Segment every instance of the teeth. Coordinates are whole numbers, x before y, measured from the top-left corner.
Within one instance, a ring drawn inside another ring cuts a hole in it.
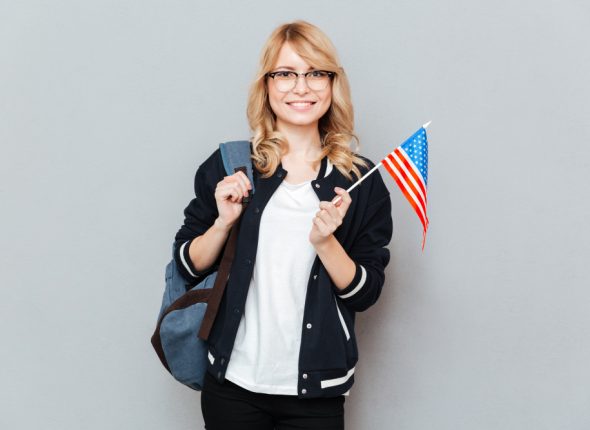
[[[302,107],[308,106],[312,104],[312,102],[293,102],[288,104],[295,106]]]

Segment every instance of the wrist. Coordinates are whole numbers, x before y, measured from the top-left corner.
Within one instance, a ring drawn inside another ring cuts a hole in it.
[[[218,217],[219,218],[216,218],[212,227],[218,232],[227,233],[231,230],[233,223],[228,223]]]
[[[333,245],[336,240],[333,234],[330,234],[330,235],[317,242],[313,243],[313,245],[315,249],[318,254],[327,253]]]

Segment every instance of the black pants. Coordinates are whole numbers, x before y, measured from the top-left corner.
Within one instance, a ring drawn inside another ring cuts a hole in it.
[[[306,399],[300,399],[296,396],[263,394],[249,391],[237,385],[226,379],[223,383],[219,383],[207,372],[205,377],[203,389],[201,395],[201,406],[206,430],[289,430],[293,429],[326,430],[344,430],[344,396],[332,398]]]

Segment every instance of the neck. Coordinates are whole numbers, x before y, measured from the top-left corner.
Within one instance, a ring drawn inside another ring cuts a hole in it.
[[[312,159],[318,156],[321,151],[321,141],[317,122],[306,126],[299,126],[277,122],[277,130],[281,132],[288,142],[288,147],[285,155],[299,158]]]

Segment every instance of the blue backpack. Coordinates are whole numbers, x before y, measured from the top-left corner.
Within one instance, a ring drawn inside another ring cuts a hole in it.
[[[165,275],[166,285],[155,331],[151,339],[151,343],[165,368],[180,382],[195,390],[201,390],[208,361],[207,339],[221,300],[233,258],[239,226],[238,220],[230,233],[219,269],[209,275],[198,284],[187,291],[185,278],[179,273],[174,257],[167,265]],[[254,191],[250,146],[249,141],[233,141],[220,144],[220,150],[227,175],[231,175],[240,170],[246,173],[252,185],[252,195]],[[222,275],[217,283],[218,272]]]

